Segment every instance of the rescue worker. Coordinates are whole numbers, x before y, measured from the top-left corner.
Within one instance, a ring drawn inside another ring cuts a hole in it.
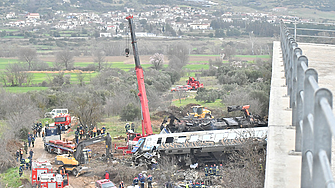
[[[66,172],[63,166],[62,168],[61,168],[59,173],[64,177],[66,173]]]
[[[206,187],[203,181],[201,183],[201,188],[206,188]]]
[[[16,153],[16,157],[17,163],[19,161],[20,155],[20,151],[18,149]]]
[[[96,137],[97,132],[97,128],[95,126],[93,129],[93,137]]]
[[[144,188],[145,180],[145,176],[141,174],[140,178],[139,176],[140,186],[142,188]]]
[[[99,136],[101,133],[101,129],[99,127],[97,130],[97,135]]]
[[[32,149],[31,149],[29,153],[29,158],[32,159],[34,153]]]
[[[216,176],[217,174],[217,169],[218,171],[216,164],[214,164],[213,169],[213,175]]]
[[[30,159],[28,158],[26,159],[25,160],[26,169],[30,168],[31,170],[30,163]]]
[[[32,136],[31,140],[32,142],[32,147],[34,148],[35,139],[36,138]],[[42,134],[43,136],[44,132],[44,130]]]
[[[208,169],[209,171],[208,166],[207,163],[204,169],[206,178],[208,175]]]
[[[43,123],[39,122],[37,131],[39,136],[40,138],[41,136],[42,124]]]
[[[191,188],[189,186],[189,182],[186,182],[186,184],[185,188]],[[148,188],[149,188],[149,187],[148,186]]]
[[[135,126],[133,122],[131,125],[131,129],[134,133],[135,131],[134,132]]]
[[[20,162],[23,156],[23,149],[21,147],[20,152]]]
[[[122,180],[119,185],[119,188],[124,188],[124,184]]]
[[[133,182],[133,186],[139,185],[138,184],[139,180],[138,177],[134,177]]]
[[[21,177],[23,173],[23,169],[21,165],[19,168],[19,176]]]
[[[28,136],[28,147],[32,147],[31,146],[32,139],[31,136]]]
[[[27,155],[28,149],[28,147],[26,142],[24,142],[24,150]]]
[[[80,134],[80,138],[81,140],[84,134],[84,130],[81,125]]]
[[[22,158],[20,161],[20,167],[24,168],[25,164],[25,159]]]
[[[79,131],[77,129],[75,132],[75,136],[76,144],[80,143],[79,142],[78,137],[79,139]]]
[[[152,188],[152,182],[153,180],[152,175],[148,175],[147,182],[148,182],[148,186],[146,187],[151,188]]]
[[[125,128],[127,134],[128,130],[130,130],[130,126],[129,123],[126,123]]]
[[[210,169],[209,167],[209,172],[210,176],[214,175],[213,165],[211,165]]]
[[[201,187],[199,183],[200,182],[196,182],[195,186],[196,188],[200,188]]]
[[[104,125],[101,130],[101,134],[104,135],[106,131],[106,129]]]
[[[105,175],[104,173],[104,178],[107,179],[109,179],[109,174],[107,170],[106,171]]]

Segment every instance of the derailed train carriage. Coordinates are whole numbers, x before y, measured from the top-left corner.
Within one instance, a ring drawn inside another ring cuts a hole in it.
[[[138,143],[133,150],[133,159],[134,165],[145,165],[150,166],[156,163],[163,156],[177,157],[176,158],[180,165],[190,165],[196,163],[200,164],[222,162],[227,156],[227,151],[237,150],[244,144],[248,142],[265,148],[267,139],[267,135],[268,127],[258,127],[256,128],[251,128],[229,129],[222,130],[202,131],[188,132],[152,135],[140,139]]]

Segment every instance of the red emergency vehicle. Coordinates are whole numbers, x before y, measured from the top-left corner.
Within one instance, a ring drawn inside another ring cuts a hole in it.
[[[53,173],[52,167],[51,164],[46,161],[42,162],[34,161],[32,163],[32,185],[33,187],[46,188],[63,188],[69,184],[68,181],[68,174],[64,174],[62,175],[57,173]]]
[[[70,114],[61,114],[63,113],[56,115],[55,119],[54,117],[55,125],[55,126],[60,125],[61,125],[63,131],[64,131],[70,128],[71,126],[71,118]]]

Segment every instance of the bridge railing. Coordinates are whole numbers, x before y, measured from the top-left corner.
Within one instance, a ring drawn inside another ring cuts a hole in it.
[[[298,46],[293,37],[289,32],[285,24],[281,21],[280,30],[280,34],[281,46],[286,78],[287,92],[290,98],[290,106],[292,109],[292,124],[296,129],[295,152],[301,152],[302,157],[301,176],[301,187],[306,188],[316,188],[320,187],[335,188],[335,184],[331,169],[331,158],[332,138],[335,134],[335,118],[332,111],[333,101],[333,96],[329,89],[318,87],[318,74],[316,70],[308,67],[308,60],[306,56],[302,55],[302,51]]]

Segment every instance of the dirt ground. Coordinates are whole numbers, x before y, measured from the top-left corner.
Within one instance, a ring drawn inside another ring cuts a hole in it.
[[[106,169],[108,165],[101,161],[98,161],[94,159],[97,158],[105,152],[104,147],[105,149],[105,147],[104,143],[99,143],[92,146],[92,145],[88,148],[92,149],[93,158],[91,162],[93,163],[88,166],[91,168],[89,173],[81,175],[77,177],[75,177],[71,175],[69,175],[69,180],[70,184],[69,188],[93,188],[94,186],[95,181],[101,179],[100,174],[95,172],[100,172],[103,170],[96,170],[99,169]],[[40,161],[47,161],[54,165],[54,161],[56,156],[56,154],[50,154],[46,151],[44,150],[44,146],[43,141],[41,137],[37,137],[34,148],[29,148],[29,150],[32,149],[34,150],[33,160]],[[62,138],[66,138],[72,141],[73,137],[68,137],[64,134],[62,134]],[[24,173],[30,173],[30,170],[25,170]],[[55,166],[53,166],[54,170],[58,168]],[[27,156],[23,156],[24,158],[28,157],[28,154]]]

